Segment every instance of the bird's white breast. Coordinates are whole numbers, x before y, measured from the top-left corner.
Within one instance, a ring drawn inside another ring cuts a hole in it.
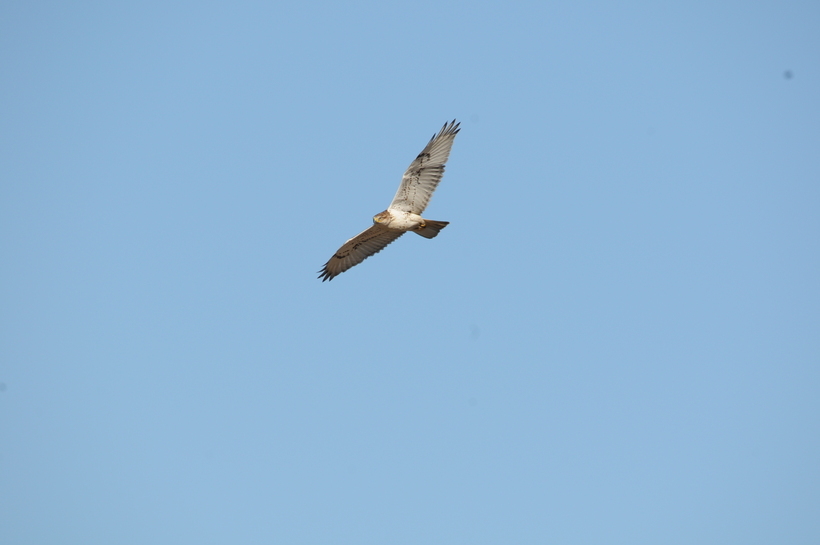
[[[392,219],[388,227],[394,229],[404,230],[405,231],[414,229],[421,225],[424,221],[420,215],[393,209],[388,209],[388,210],[392,217]]]

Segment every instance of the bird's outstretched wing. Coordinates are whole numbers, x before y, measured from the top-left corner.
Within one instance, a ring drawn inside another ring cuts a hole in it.
[[[416,214],[422,214],[444,173],[444,166],[448,158],[455,137],[459,130],[460,123],[454,121],[445,123],[439,133],[433,137],[424,149],[411,164],[404,174],[399,188],[389,208]]]
[[[346,242],[330,259],[324,266],[319,277],[322,281],[331,280],[339,274],[360,263],[367,258],[377,253],[402,235],[404,231],[389,229],[379,224],[375,224]]]

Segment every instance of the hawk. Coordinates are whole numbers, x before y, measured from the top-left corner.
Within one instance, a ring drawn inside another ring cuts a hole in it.
[[[330,280],[371,256],[379,252],[406,232],[412,231],[423,237],[433,239],[449,222],[425,219],[421,216],[443,175],[446,162],[455,138],[459,131],[460,124],[454,120],[445,124],[410,165],[404,174],[396,195],[387,209],[373,217],[373,225],[343,244],[324,266],[320,272],[321,281]]]

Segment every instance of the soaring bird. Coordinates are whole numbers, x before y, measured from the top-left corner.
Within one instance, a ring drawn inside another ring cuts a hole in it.
[[[321,269],[319,278],[323,281],[330,280],[383,249],[406,232],[412,231],[423,237],[433,239],[449,222],[424,219],[420,215],[427,206],[432,195],[442,178],[447,160],[455,137],[458,133],[460,124],[454,120],[445,124],[439,132],[433,136],[427,145],[406,170],[396,194],[388,209],[374,216],[372,226],[344,243]]]

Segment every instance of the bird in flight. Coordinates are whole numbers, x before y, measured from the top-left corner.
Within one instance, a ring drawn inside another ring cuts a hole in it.
[[[443,175],[446,162],[455,138],[459,131],[460,124],[454,120],[445,124],[410,165],[404,174],[396,194],[388,209],[374,216],[372,226],[344,243],[321,269],[319,278],[323,281],[330,280],[383,249],[406,232],[412,231],[423,237],[433,239],[449,222],[425,219],[421,216]]]

